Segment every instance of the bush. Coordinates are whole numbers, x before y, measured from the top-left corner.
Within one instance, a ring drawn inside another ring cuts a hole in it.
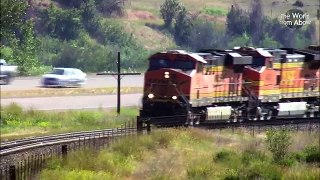
[[[13,103],[8,106],[4,107],[1,107],[1,124],[4,125],[11,125],[13,121],[14,122],[18,122],[22,119],[23,115],[23,109],[15,103]]]
[[[288,154],[288,149],[291,143],[291,137],[288,131],[284,130],[274,131],[276,130],[270,130],[268,131],[267,132],[267,137],[266,141],[268,149],[270,150],[273,156],[274,163],[275,162],[280,164],[283,163],[285,161],[286,157]]]
[[[267,161],[269,159],[268,156],[267,156],[262,152],[258,151],[254,149],[248,149],[250,150],[245,150],[242,154],[242,161],[244,164],[248,164],[258,161],[262,161],[260,162]]]
[[[236,154],[232,151],[227,150],[223,150],[219,152],[215,155],[214,160],[214,161],[218,162],[222,162],[226,161],[231,160],[232,156],[233,156]]]
[[[238,171],[238,175],[239,179],[269,179],[278,180],[282,179],[282,175],[280,170],[276,167],[269,164],[267,164],[263,162],[259,162],[257,163],[253,163],[252,165],[248,166],[246,166]]]
[[[249,179],[267,179],[278,180],[282,179],[282,175],[280,170],[276,167],[270,164],[262,162],[256,162],[249,165],[244,166],[239,169],[236,170],[232,169],[228,170],[226,174],[223,179],[226,180],[230,180]]]
[[[297,153],[294,153],[293,156],[299,161],[304,161],[308,163],[316,163],[314,162],[320,163],[320,147],[316,145],[312,145],[307,147],[302,151]]]
[[[310,146],[305,149],[304,151],[306,155],[306,162],[316,162],[320,163],[320,147],[315,145],[314,146]]]

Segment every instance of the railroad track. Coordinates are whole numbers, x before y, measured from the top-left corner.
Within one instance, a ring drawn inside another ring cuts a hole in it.
[[[1,142],[0,149],[0,156],[3,157],[7,155],[13,154],[29,150],[43,147],[69,143],[73,142],[104,138],[112,136],[112,137],[116,137],[124,135],[127,133],[135,133],[137,129],[132,126],[131,127],[111,129],[107,129],[90,131],[85,131],[69,133],[48,136],[27,138],[11,141],[5,142]],[[259,120],[255,121],[233,122],[216,122],[214,121],[210,122],[206,122],[199,125],[195,125],[193,126],[199,128],[216,129],[220,129],[234,127],[264,126],[281,125],[293,124],[314,123],[320,123],[320,119],[316,118],[300,119],[291,118],[289,119],[283,119],[263,121]],[[142,128],[146,130],[146,127]]]
[[[233,122],[227,122],[229,123],[223,122],[209,122],[203,123],[199,125],[195,125],[195,127],[200,127],[204,128],[213,129],[236,127],[240,127],[259,126],[272,126],[287,125],[300,124],[313,123],[320,124],[320,118],[318,117],[314,117],[312,118],[285,118],[273,120],[259,120],[253,121]]]
[[[231,121],[225,121],[215,120],[202,122],[199,124],[193,123],[192,127],[205,127],[210,129],[221,128],[235,127],[254,126],[260,126],[281,125],[292,124],[313,123],[320,123],[320,117],[316,117],[302,118],[290,117],[292,118],[280,118],[269,120],[254,120],[238,121],[234,122],[230,120]],[[180,115],[176,116],[153,117],[147,118],[137,119],[142,125],[151,126],[151,125],[159,127],[170,127],[181,126],[185,125],[186,120],[184,120],[188,117],[185,115]]]
[[[113,137],[121,136],[127,133],[131,132],[135,132],[136,128],[132,127],[129,127],[125,128],[108,129],[89,131],[85,131],[70,133],[61,134],[48,136],[28,138],[5,142],[1,142],[0,149],[0,156],[3,157],[7,155],[14,154],[20,152],[26,151],[31,149],[42,148],[40,147],[50,146],[69,143],[74,142],[93,139],[104,138],[112,136]]]

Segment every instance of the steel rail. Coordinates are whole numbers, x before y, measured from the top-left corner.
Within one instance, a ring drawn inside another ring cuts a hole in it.
[[[25,151],[30,149],[61,144],[70,142],[81,141],[89,139],[98,138],[102,138],[120,136],[124,134],[123,132],[131,131],[130,132],[136,131],[136,128],[130,127],[126,128],[107,129],[101,130],[85,131],[69,133],[55,135],[49,136],[38,137],[28,138],[12,141],[6,142],[1,143],[0,156],[3,156],[16,153],[17,152]]]
[[[127,128],[122,128],[108,129],[88,131],[84,131],[68,133],[54,135],[50,136],[36,137],[22,139],[11,141],[6,142],[2,142],[0,148],[0,156],[4,156],[31,149],[61,144],[87,140],[92,139],[112,137],[118,137],[123,135],[127,132],[136,132],[136,127],[129,127]],[[199,125],[194,125],[194,127],[201,128],[214,129],[236,127],[264,126],[281,125],[293,124],[314,123],[320,123],[320,119],[317,117],[313,118],[302,118],[298,119],[296,118],[291,118],[272,120],[258,120],[254,121],[232,122],[222,122],[212,121],[203,123]]]

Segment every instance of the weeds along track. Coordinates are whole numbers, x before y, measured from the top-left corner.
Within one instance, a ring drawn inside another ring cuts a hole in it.
[[[69,133],[48,136],[28,138],[5,142],[1,142],[0,151],[0,179],[33,179],[45,165],[45,161],[53,157],[65,157],[69,152],[87,148],[92,148],[93,150],[97,150],[114,142],[120,137],[128,136],[136,134],[136,129],[135,124],[131,122],[120,128],[108,129],[89,131],[85,131]]]
[[[36,177],[45,165],[46,160],[55,157],[62,158],[66,156],[69,152],[88,148],[95,150],[98,150],[102,147],[108,146],[119,139],[121,137],[135,135],[139,133],[144,135],[144,131],[149,132],[151,131],[151,127],[150,123],[143,122],[141,128],[137,128],[139,124],[139,120],[136,125],[134,122],[126,124],[120,128],[75,132],[48,136],[28,138],[5,142],[1,142],[0,151],[0,172],[1,174],[0,179],[37,179]],[[217,129],[236,128],[248,128],[254,133],[258,131],[276,127],[285,128],[289,128],[299,130],[320,131],[320,118],[297,119],[293,119],[289,119],[262,121],[230,122],[210,122],[199,125],[194,125],[195,128]],[[159,130],[165,130],[170,127],[160,127]],[[258,126],[259,130],[255,130]]]

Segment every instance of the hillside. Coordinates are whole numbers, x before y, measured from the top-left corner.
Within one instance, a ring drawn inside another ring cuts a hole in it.
[[[94,72],[106,70],[114,70],[115,65],[116,52],[121,50],[123,62],[123,69],[130,70],[139,70],[143,71],[146,66],[146,59],[153,52],[176,48],[194,50],[202,48],[231,48],[235,46],[292,47],[302,48],[310,44],[319,44],[319,24],[316,20],[317,0],[304,0],[302,10],[310,14],[310,19],[317,24],[306,25],[299,29],[292,29],[280,24],[277,19],[280,15],[296,7],[292,5],[297,1],[291,0],[284,0],[280,1],[274,0],[257,1],[247,0],[238,1],[232,0],[168,0],[178,2],[178,7],[173,18],[172,23],[168,25],[161,15],[160,10],[166,0],[72,0],[68,1],[58,0],[15,0],[14,4],[9,0],[2,0],[1,6],[17,6],[18,2],[30,5],[24,9],[20,7],[21,13],[1,9],[2,16],[11,13],[15,22],[11,25],[5,25],[1,32],[4,38],[1,42],[1,57],[12,63],[20,66],[22,74],[38,74],[49,70],[52,66],[69,67],[78,67],[87,72]],[[256,8],[255,12],[265,12],[260,16],[251,16],[252,7]],[[108,6],[115,1],[116,6]],[[226,16],[232,11],[230,17]]]
[[[164,0],[127,0],[125,7],[125,15],[117,20],[123,21],[125,25],[125,30],[133,34],[135,38],[137,38],[139,42],[143,44],[145,48],[156,51],[176,46],[171,37],[147,26],[147,24],[156,24],[160,25],[164,22],[160,17],[160,7]],[[226,15],[230,8],[234,4],[238,4],[240,7],[249,11],[251,0],[241,0],[243,1],[235,0],[180,0],[179,2],[185,6],[189,11],[195,14],[200,13],[199,16],[209,21],[218,22],[224,28],[226,21]],[[272,18],[276,18],[287,11],[287,10],[295,8],[293,5],[296,0],[262,0],[263,13],[267,16]],[[303,8],[308,13],[309,13],[312,20],[316,20],[317,8],[320,6],[318,0],[307,0]],[[55,1],[51,0],[31,0],[34,7],[39,8],[46,8],[52,3],[56,6],[61,7],[61,5]],[[202,11],[207,8],[213,8],[222,12],[225,14],[215,16]]]

